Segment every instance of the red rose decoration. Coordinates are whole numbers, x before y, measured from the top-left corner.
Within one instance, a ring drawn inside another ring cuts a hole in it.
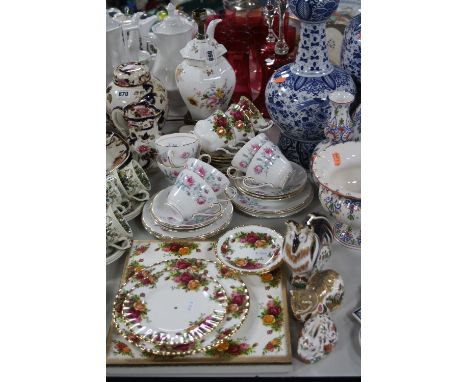
[[[178,260],[176,263],[176,268],[179,269],[185,269],[191,266],[191,265],[188,261],[184,260]]]
[[[253,244],[259,239],[257,235],[254,233],[249,233],[246,237],[246,241],[251,244]]]
[[[232,303],[237,305],[239,306],[243,305],[246,299],[246,297],[245,295],[237,294],[232,297]]]
[[[180,277],[180,281],[186,284],[187,283],[193,279],[193,276],[187,272],[183,273]]]
[[[173,348],[176,351],[185,352],[183,351],[188,351],[190,349],[190,345],[192,344],[188,343],[190,344],[184,344],[174,345]]]
[[[176,243],[171,243],[169,249],[172,252],[178,252],[179,250],[182,246],[180,244]]]
[[[332,351],[333,347],[333,345],[329,343],[325,345],[324,346],[324,352],[326,353],[330,353]]]
[[[274,306],[270,306],[268,309],[268,313],[271,315],[275,316],[275,317],[279,315],[281,312],[281,308],[279,307]]]
[[[231,345],[230,345],[228,350],[227,351],[229,354],[234,355],[239,355],[241,350],[240,346],[235,344]]]

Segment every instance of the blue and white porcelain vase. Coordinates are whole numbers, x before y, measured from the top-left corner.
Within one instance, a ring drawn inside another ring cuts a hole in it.
[[[341,64],[342,68],[352,75],[353,79],[359,84],[361,81],[361,14],[359,14],[353,18],[347,26],[344,33],[341,55]]]
[[[266,105],[270,116],[281,129],[279,146],[288,159],[308,169],[311,155],[316,145],[324,139],[324,129],[330,116],[330,107],[328,96],[331,92],[338,90],[345,91],[355,94],[355,85],[350,75],[342,69],[334,66],[329,62],[325,30],[327,18],[338,8],[339,0],[289,0],[290,11],[301,20],[301,35],[298,51],[295,62],[283,66],[274,73],[266,87]]]
[[[354,126],[354,137],[356,141],[360,141],[361,139],[361,105],[359,105],[355,111],[352,117],[353,124]]]

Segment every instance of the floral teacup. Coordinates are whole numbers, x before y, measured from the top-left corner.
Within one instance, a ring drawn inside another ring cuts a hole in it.
[[[175,167],[167,166],[162,163],[158,156],[157,160],[157,164],[162,173],[163,173],[170,183],[174,185],[175,181],[180,173],[185,167],[184,166],[180,167]]]
[[[268,142],[268,139],[265,134],[261,133],[254,137],[241,148],[239,150],[233,158],[231,162],[231,165],[238,170],[245,172],[247,168],[254,156],[264,143]]]
[[[129,248],[131,245],[132,231],[128,223],[119,212],[113,210],[111,206],[107,207],[106,220],[106,246],[115,248],[120,250]]]
[[[198,159],[191,158],[186,162],[185,168],[192,171],[198,175],[206,181],[211,187],[214,192],[217,196],[225,192],[228,187],[230,183],[229,179],[221,172],[217,169],[209,164],[205,163]]]
[[[274,121],[269,121],[269,122],[265,120],[260,112],[254,104],[246,96],[242,96],[237,103],[240,107],[246,114],[250,120],[253,125],[254,129],[258,131],[264,131],[269,129],[273,125]]]
[[[165,166],[176,167],[183,167],[189,158],[198,157],[200,154],[201,145],[200,140],[196,135],[189,133],[175,133],[164,135],[157,139],[155,143],[159,155],[159,159]]]
[[[242,109],[236,104],[232,104],[226,112],[233,128],[234,133],[235,137],[236,143],[245,142],[256,136],[253,126],[248,117]]]
[[[118,175],[123,186],[128,195],[132,198],[138,201],[143,201],[149,199],[149,195],[148,191],[152,188],[148,177],[140,165],[134,159],[130,163],[123,168],[118,170]]]
[[[197,122],[194,128],[194,133],[200,140],[203,151],[208,152],[222,151],[231,154],[239,149],[234,146],[237,144],[232,119],[227,116],[223,111],[217,110],[208,118]]]
[[[180,221],[191,219],[197,216],[211,216],[219,214],[222,211],[221,202],[226,202],[229,200],[219,200],[211,187],[203,178],[188,169],[184,169],[179,175],[168,196],[166,204],[174,213],[176,218]],[[212,213],[203,212],[216,205],[220,208],[217,211]]]
[[[293,173],[293,168],[290,162],[285,157],[276,145],[271,142],[265,142],[254,156],[247,169],[245,176],[240,176],[243,180],[244,186],[248,188],[256,188],[268,186],[270,187],[282,189],[286,184]],[[240,177],[232,174],[231,167],[228,171],[228,175],[232,178],[238,178]]]

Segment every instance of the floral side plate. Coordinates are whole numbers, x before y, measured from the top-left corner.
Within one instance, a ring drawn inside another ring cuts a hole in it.
[[[158,192],[154,197],[151,203],[151,213],[154,219],[162,226],[176,230],[192,230],[206,226],[212,223],[222,215],[222,209],[218,214],[211,216],[202,216],[198,215],[190,220],[184,220],[183,222],[179,222],[171,209],[167,207],[165,203],[172,188],[171,186]],[[218,210],[214,206],[212,214]],[[210,209],[203,211],[209,213]]]
[[[312,201],[314,196],[313,192],[313,188],[310,182],[308,180],[303,190],[297,194],[289,198],[281,200],[266,200],[247,195],[239,192],[231,202],[239,209],[254,216],[258,214],[269,215],[263,217],[271,217],[288,216],[288,212],[296,213],[299,210],[307,206]]]
[[[245,284],[236,273],[226,267],[209,260],[190,258],[180,258],[171,260],[162,261],[147,267],[140,266],[131,268],[130,278],[119,291],[115,299],[113,313],[113,322],[120,334],[147,354],[164,355],[186,355],[209,350],[230,337],[239,330],[247,316],[250,305],[250,299],[249,292]],[[155,275],[163,271],[167,271],[177,277],[180,283],[184,288],[202,275],[210,275],[217,279],[226,292],[227,296],[227,309],[224,321],[218,326],[217,330],[209,333],[202,338],[188,344],[162,345],[142,340],[130,332],[126,326],[123,314],[123,302],[128,294],[135,286],[144,285],[151,287],[156,281]]]
[[[164,271],[151,274],[153,282],[148,285],[143,284],[134,286],[127,294],[122,306],[122,315],[129,331],[140,339],[157,344],[177,345],[190,343],[196,341],[215,329],[225,317],[227,303],[227,297],[224,288],[215,280],[206,274],[193,272],[189,281],[177,271]]]
[[[293,169],[293,173],[283,189],[268,187],[253,188],[245,186],[242,179],[235,179],[235,186],[244,193],[251,196],[266,199],[279,199],[291,197],[302,190],[306,184],[308,177],[306,170],[298,164],[291,162]]]
[[[203,240],[214,236],[227,228],[231,221],[233,214],[233,205],[229,202],[223,210],[222,214],[211,224],[197,229],[181,231],[166,229],[168,228],[162,226],[155,221],[151,213],[151,201],[147,201],[143,209],[141,218],[143,226],[147,232],[158,239],[165,240]]]
[[[108,132],[106,132],[106,173],[109,173],[120,166],[127,161],[130,155],[130,149],[126,142],[120,138],[117,134]]]
[[[282,261],[282,255],[281,251],[283,243],[283,237],[274,230],[260,226],[251,225],[236,228],[227,232],[221,236],[217,243],[216,252],[218,259],[225,265],[241,273],[260,274],[268,272],[274,269],[280,265]]]

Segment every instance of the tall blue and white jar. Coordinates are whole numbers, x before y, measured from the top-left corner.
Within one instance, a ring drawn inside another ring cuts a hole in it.
[[[298,51],[295,61],[280,68],[271,76],[266,88],[266,105],[270,116],[280,128],[281,134],[278,146],[288,159],[302,165],[305,169],[309,168],[310,158],[316,145],[325,138],[324,129],[330,116],[329,93],[338,90],[346,91],[355,94],[355,85],[349,73],[342,69],[334,66],[329,62],[325,29],[327,20],[339,5],[339,0],[289,0],[290,11],[301,20],[301,34]]]

